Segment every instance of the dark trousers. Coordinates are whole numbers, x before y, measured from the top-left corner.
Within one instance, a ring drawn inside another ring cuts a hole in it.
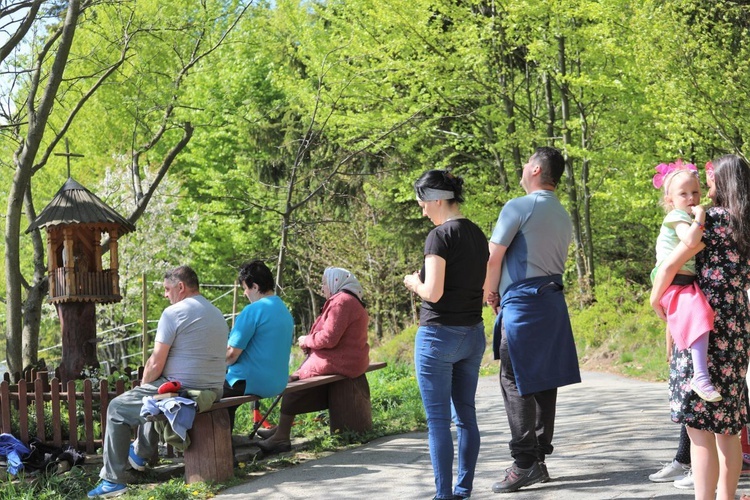
[[[509,445],[513,459],[517,466],[523,468],[529,468],[535,461],[544,462],[546,456],[552,453],[553,449],[552,442],[556,410],[557,388],[521,396],[518,391],[512,364],[508,350],[507,338],[504,329],[499,351],[499,359],[501,364],[500,377],[500,384],[511,434],[511,440]]]
[[[223,390],[223,397],[241,396],[245,395],[246,381],[244,380],[239,380],[231,387],[225,379]],[[238,406],[232,406],[227,408],[229,416],[230,427],[230,431],[233,431],[234,428],[235,416]]]

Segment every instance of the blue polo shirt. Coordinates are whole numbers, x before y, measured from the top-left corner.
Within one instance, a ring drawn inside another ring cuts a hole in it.
[[[507,247],[501,270],[501,276],[498,293],[502,296],[508,287],[513,283],[535,277],[563,274],[569,246],[572,238],[572,225],[569,215],[552,190],[538,190],[521,197],[510,200],[502,209],[490,240],[493,243]]]

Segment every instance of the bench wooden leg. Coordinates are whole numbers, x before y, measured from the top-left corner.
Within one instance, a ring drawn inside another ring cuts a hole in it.
[[[186,483],[190,483],[202,481],[213,481],[218,482],[226,480],[233,476],[233,465],[232,438],[230,429],[228,412],[226,408],[196,414],[192,429],[189,432],[191,442],[189,447],[184,451],[185,477]]]
[[[330,419],[330,428],[331,434],[340,431],[366,432],[372,430],[372,414],[369,384],[365,375],[362,375],[358,378],[341,380],[331,383],[328,390],[329,413]]]

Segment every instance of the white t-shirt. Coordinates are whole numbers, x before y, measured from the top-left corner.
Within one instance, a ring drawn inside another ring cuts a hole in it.
[[[213,305],[202,295],[196,295],[184,299],[166,308],[162,314],[158,324],[155,341],[171,346],[162,374],[167,379],[180,381],[184,387],[196,389],[222,389],[226,368],[226,350],[228,335],[228,326],[220,310]]]

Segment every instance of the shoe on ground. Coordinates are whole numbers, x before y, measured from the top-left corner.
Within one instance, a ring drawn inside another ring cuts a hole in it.
[[[253,443],[266,455],[288,452],[292,450],[291,441],[275,441],[268,439],[260,441]]]
[[[505,478],[501,481],[494,483],[492,487],[493,492],[498,493],[505,493],[514,492],[523,487],[538,483],[544,481],[544,475],[538,462],[534,462],[532,466],[526,469],[522,469],[514,463],[510,468],[506,469],[506,473]]]
[[[127,492],[127,487],[125,484],[115,483],[106,480],[102,480],[94,489],[88,492],[88,498],[107,497],[113,497],[121,495]]]
[[[132,468],[138,471],[145,471],[147,463],[147,461],[139,456],[135,453],[132,443],[129,448],[128,461]]]
[[[543,483],[546,483],[550,481],[550,478],[545,462],[538,462],[538,464],[542,472],[542,476],[543,476],[542,480],[539,482]]]
[[[692,379],[690,385],[691,389],[702,399],[708,402],[717,402],[722,400],[722,397],[710,383],[703,385],[699,385],[695,379]]]
[[[683,479],[691,467],[682,464],[675,460],[671,462],[664,465],[662,469],[648,476],[648,479],[653,482],[672,482],[676,480]]]
[[[255,435],[265,440],[275,435],[278,426],[274,426],[268,429],[261,427],[256,431]]]
[[[687,490],[694,490],[694,479],[691,471],[688,471],[686,475],[682,479],[674,480],[673,484],[675,488]]]

